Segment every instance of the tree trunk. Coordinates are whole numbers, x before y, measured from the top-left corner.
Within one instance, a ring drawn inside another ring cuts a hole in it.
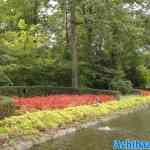
[[[76,4],[75,0],[70,0],[70,47],[72,51],[72,87],[77,88],[79,87],[78,67],[78,53],[76,45],[77,44],[76,29]]]
[[[65,0],[65,23],[66,37],[66,49],[70,48],[69,47],[69,42],[70,44],[69,37],[69,1],[67,0]]]

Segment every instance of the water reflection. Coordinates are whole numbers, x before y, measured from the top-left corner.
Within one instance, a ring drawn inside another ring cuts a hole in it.
[[[111,150],[112,148],[112,140],[117,139],[127,139],[136,140],[134,139],[143,140],[150,140],[150,110],[146,111],[144,111],[133,114],[127,115],[129,116],[124,116],[117,119],[104,124],[98,124],[97,126],[86,129],[83,129],[71,135],[65,136],[53,141],[50,141],[41,145],[36,146],[31,149],[32,150]]]

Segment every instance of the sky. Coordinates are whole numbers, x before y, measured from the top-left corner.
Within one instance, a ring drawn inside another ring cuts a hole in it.
[[[142,10],[144,14],[149,15],[150,15],[150,9],[146,8],[147,5],[149,5],[145,2],[144,1],[143,6],[136,3],[136,2],[134,3],[133,4],[133,5],[128,4],[128,3],[124,5],[124,9],[125,8],[129,9],[129,11],[141,11]],[[47,14],[49,15],[54,14],[52,13],[56,11],[56,9],[52,9],[57,5],[57,2],[54,0],[49,0],[49,5],[52,6],[48,9],[47,10]]]
[[[150,8],[147,8],[148,3],[147,5],[147,3],[143,3],[143,5],[138,5],[140,4],[134,3],[133,5],[129,5],[128,3],[124,5],[124,9],[125,8],[129,9],[129,11],[144,11],[142,12],[146,15],[150,15]]]

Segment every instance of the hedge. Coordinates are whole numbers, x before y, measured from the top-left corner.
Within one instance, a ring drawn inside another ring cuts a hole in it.
[[[142,95],[142,90],[140,89],[133,89],[132,92],[133,95]]]
[[[1,86],[0,89],[0,95],[11,96],[27,97],[36,96],[45,96],[53,94],[88,94],[86,93],[93,94],[102,94],[113,95],[115,96],[120,95],[120,92],[116,91],[108,90],[90,89],[90,88],[79,89],[75,89],[71,87],[60,87],[44,86]]]

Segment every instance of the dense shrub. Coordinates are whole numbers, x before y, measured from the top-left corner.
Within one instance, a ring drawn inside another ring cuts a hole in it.
[[[137,88],[146,88],[150,87],[150,70],[144,66],[142,65],[132,68],[129,70],[127,72],[128,79],[132,81],[130,82],[132,82],[134,87]]]
[[[58,87],[44,86],[1,86],[0,89],[0,95],[15,96],[24,97],[39,96],[44,96],[52,94],[62,94],[66,93],[71,94],[79,92],[76,89],[63,87],[56,88]]]
[[[15,96],[23,97],[40,96],[45,96],[53,94],[100,94],[113,95],[117,96],[115,95],[121,94],[118,91],[106,90],[92,89],[88,88],[80,89],[76,89],[69,87],[60,87],[44,86],[1,86],[0,89],[0,95]]]
[[[13,85],[17,86],[28,85],[28,86],[33,85],[41,85],[62,86],[70,86],[71,84],[71,69],[70,65],[66,66],[67,65],[49,64],[48,64],[45,62],[44,64],[40,63],[32,64],[32,61],[30,65],[29,64],[28,66],[26,61],[24,66],[24,64],[15,64],[5,65],[5,67],[3,67],[3,71],[6,74],[13,84]],[[5,85],[5,86],[9,85],[5,83],[2,84],[0,83],[1,86]],[[4,81],[6,82],[7,80],[5,79]],[[12,75],[13,73],[13,77]]]
[[[108,95],[112,95],[116,96],[120,95],[120,92],[116,90],[105,90],[99,89],[85,88],[81,88],[80,90],[79,88],[79,93],[82,94],[90,94],[88,93],[93,94],[99,94],[97,95],[101,94]]]
[[[130,94],[131,93],[133,89],[132,84],[129,80],[122,80],[120,79],[118,80],[115,79],[111,81],[113,82],[110,83],[110,88],[113,90],[117,90],[121,92],[123,94]]]
[[[11,115],[15,112],[16,107],[14,102],[13,101],[10,97],[2,96],[0,98],[0,119],[4,119],[2,118],[7,117]]]
[[[136,77],[138,81],[139,86],[141,86],[143,88],[147,87],[148,85],[149,87],[150,81],[150,71],[144,66],[139,66],[137,69],[137,73]]]

